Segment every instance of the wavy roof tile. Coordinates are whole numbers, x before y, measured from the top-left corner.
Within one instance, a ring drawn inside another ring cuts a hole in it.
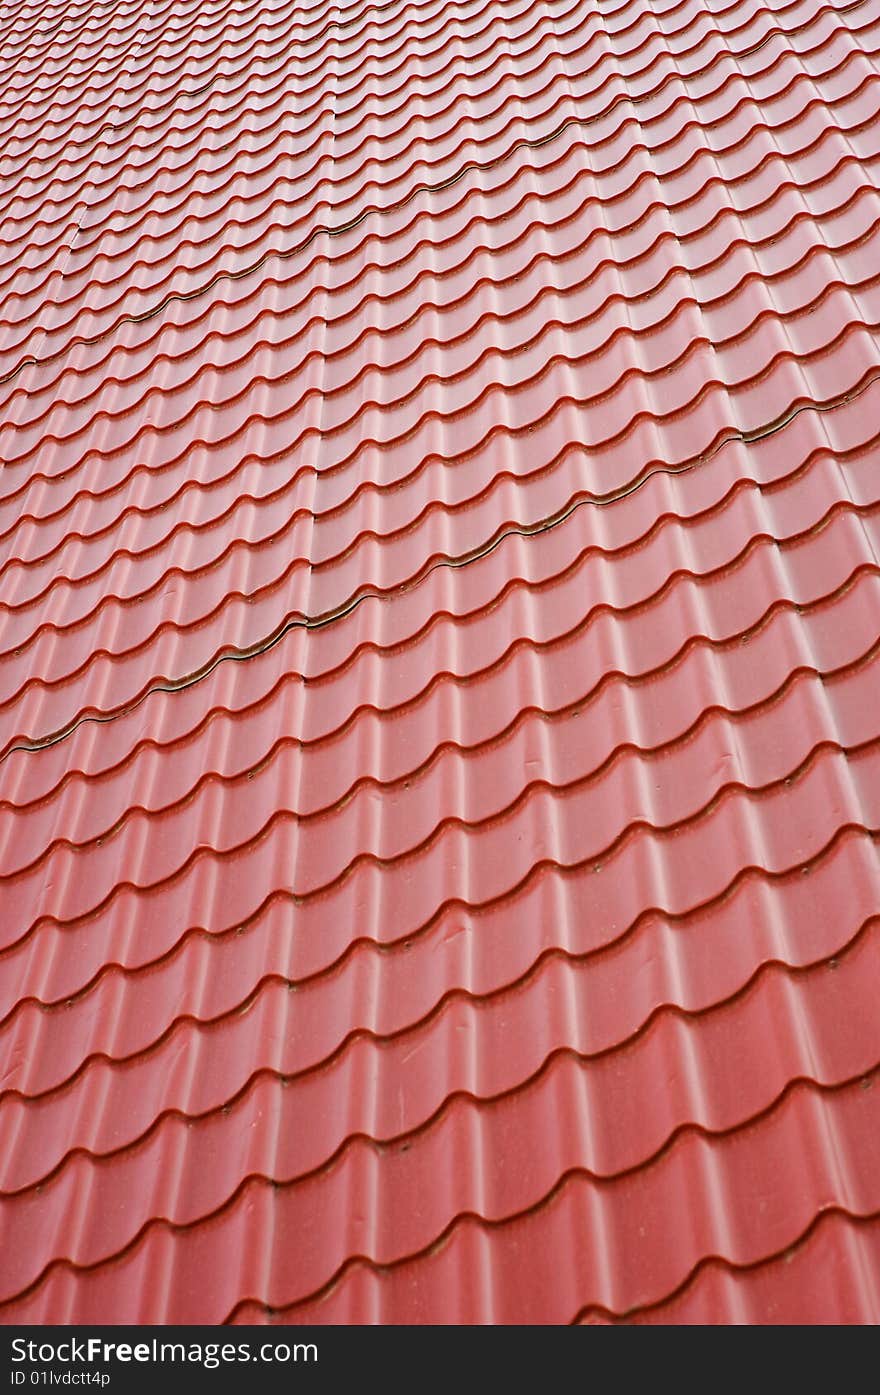
[[[880,1320],[880,858],[880,0],[465,0],[375,4],[253,0],[7,0],[0,4],[0,1094],[0,1318],[8,1321],[739,1322]]]

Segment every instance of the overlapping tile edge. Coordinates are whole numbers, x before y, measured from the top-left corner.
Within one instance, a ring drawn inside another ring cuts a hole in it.
[[[880,5],[569,5],[587,14],[622,90],[645,104],[695,55],[693,77],[729,68],[720,88],[737,87],[736,61],[725,56],[729,28],[817,93],[787,123],[809,134],[822,80],[806,75],[804,52],[839,60],[821,73],[862,75],[837,101],[855,102],[855,124],[820,122],[789,182],[773,173],[795,157],[772,154],[680,189],[680,198],[643,198],[648,183],[669,191],[695,161],[722,159],[709,143],[680,163],[617,186],[617,159],[578,216],[607,255],[583,270],[621,285],[568,326],[555,320],[540,337],[599,336],[581,364],[559,351],[537,362],[535,405],[514,418],[526,387],[499,316],[485,333],[498,367],[488,374],[487,433],[463,451],[442,450],[474,415],[480,396],[456,403],[448,333],[417,346],[431,372],[411,384],[387,356],[395,304],[393,250],[377,342],[365,348],[370,326],[338,353],[363,354],[373,432],[345,453],[345,428],[327,420],[357,376],[329,377],[345,235],[365,229],[374,251],[405,236],[411,203],[428,228],[447,215],[404,180],[404,193],[373,212],[361,185],[327,252],[321,310],[302,330],[310,356],[293,370],[283,341],[262,340],[263,358],[284,376],[319,370],[290,424],[306,419],[314,459],[303,465],[301,437],[253,412],[225,439],[198,435],[200,407],[231,415],[231,394],[197,395],[177,426],[193,430],[182,455],[163,460],[175,386],[126,407],[159,418],[135,469],[115,483],[136,502],[101,516],[104,566],[91,573],[86,529],[101,497],[88,484],[132,461],[102,407],[82,427],[88,455],[71,467],[64,438],[24,412],[42,393],[77,386],[93,353],[122,330],[124,357],[154,314],[183,315],[194,267],[178,259],[179,292],[53,349],[79,234],[117,235],[99,203],[78,212],[74,243],[56,264],[57,315],[32,327],[33,353],[5,331],[1,710],[7,715],[0,810],[7,999],[0,1029],[3,1131],[12,1139],[3,1184],[5,1314],[89,1318],[566,1321],[596,1317],[877,1320],[876,1217],[880,1214],[873,984],[879,907],[877,467],[871,407],[879,389],[870,251],[880,232],[870,171],[878,125],[872,48]],[[221,575],[179,555],[148,587],[139,579],[165,541],[112,547],[120,528],[136,543],[164,473],[177,467],[189,510],[216,486],[218,454],[229,456]],[[464,161],[437,191],[482,200],[484,229],[498,227],[492,191],[475,182],[525,151],[538,208],[557,195],[555,144],[608,112],[529,134],[533,113],[505,155]],[[537,15],[550,36],[561,5],[278,7],[327,56],[330,14],[351,15],[351,27]],[[133,606],[159,605],[170,587],[239,599],[206,636],[206,617],[158,612],[159,627],[137,640]],[[195,17],[173,31],[199,72],[194,36],[204,3],[120,7],[152,76],[162,70],[139,22]],[[433,447],[407,474],[389,424],[407,395]],[[820,1245],[851,1255],[845,1301],[797,1257]],[[295,255],[267,250],[200,283],[199,297]],[[700,266],[670,252],[740,224],[702,271],[715,297],[697,291]],[[683,274],[695,289],[653,321],[638,310]],[[120,588],[67,617],[80,586],[109,570]],[[253,540],[233,520],[261,501],[282,526]],[[217,383],[221,329],[188,350]],[[566,390],[574,371],[610,367],[593,399]],[[78,525],[42,555],[39,528],[69,511]],[[419,40],[401,28],[400,71],[421,76]],[[212,1248],[242,1257],[207,1291]],[[28,567],[49,565],[49,585],[22,602]],[[776,140],[768,123],[736,138],[730,152]],[[464,304],[503,288],[488,275],[464,289]],[[815,274],[821,246],[832,245],[837,280]],[[758,202],[736,210],[733,191],[759,180]],[[815,240],[820,219],[841,223],[849,238]],[[657,40],[662,51],[633,75],[625,64]],[[126,653],[159,650],[119,683]],[[271,325],[286,309],[268,293],[259,315]],[[653,32],[618,54],[614,41],[645,26]],[[154,350],[135,379],[162,382]],[[13,629],[21,609],[42,617],[33,633]],[[666,220],[665,236],[638,244],[647,222]],[[758,309],[731,333],[732,303]],[[638,282],[649,256],[662,263],[659,280]],[[269,7],[230,11],[234,30]],[[553,232],[542,223],[547,268],[555,266]]]

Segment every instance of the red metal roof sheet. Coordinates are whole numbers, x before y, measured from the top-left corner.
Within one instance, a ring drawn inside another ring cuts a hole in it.
[[[0,1192],[0,1317],[6,1321],[877,1321],[880,1316],[880,430],[880,0],[834,6],[822,0],[391,0],[386,5],[202,0],[0,2],[0,458]]]

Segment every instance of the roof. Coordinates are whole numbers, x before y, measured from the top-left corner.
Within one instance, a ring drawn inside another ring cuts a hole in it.
[[[391,0],[388,4],[223,0],[5,0],[0,7],[0,211],[5,262],[0,310],[0,1020],[0,1318],[8,1322],[264,1322],[877,1321],[880,1316],[880,859],[880,259],[880,0],[835,7],[820,0]]]

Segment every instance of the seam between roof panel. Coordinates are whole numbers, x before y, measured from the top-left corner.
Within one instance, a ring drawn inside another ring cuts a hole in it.
[[[135,315],[123,315],[108,331],[76,340],[78,344],[89,346],[107,339],[125,324],[137,324],[155,317],[174,302],[193,300],[206,294],[221,282],[239,280],[250,276],[272,261],[283,261],[302,253],[321,235],[333,238],[351,231],[371,216],[381,218],[404,208],[420,195],[437,193],[453,186],[473,171],[485,172],[503,166],[520,150],[538,149],[557,140],[570,128],[587,128],[606,118],[609,112],[623,101],[635,106],[651,101],[657,92],[653,90],[641,96],[620,96],[603,112],[591,117],[569,117],[545,137],[518,140],[502,155],[490,161],[470,161],[454,174],[437,183],[420,183],[400,198],[381,208],[368,207],[338,226],[317,226],[292,248],[267,251],[252,264],[239,270],[220,270],[204,285],[187,292],[171,292],[152,308]],[[12,380],[28,366],[46,366],[69,350],[69,345],[44,358],[28,357],[0,379],[0,386]],[[785,38],[809,26],[811,22],[790,31],[778,27],[758,44],[742,53],[730,51],[730,56],[736,60],[749,56],[777,36]],[[847,15],[866,4],[868,0],[853,0],[848,4],[832,11],[836,17]],[[686,85],[705,71],[699,69],[693,73],[677,75]]]
[[[154,684],[134,700],[109,713],[83,715],[61,730],[33,741],[20,741],[9,747],[0,758],[0,765],[15,752],[36,752],[59,744],[87,722],[105,723],[130,714],[153,694],[182,692],[208,677],[224,662],[244,662],[269,652],[294,630],[312,631],[325,628],[348,617],[367,599],[388,603],[397,596],[414,590],[436,571],[445,568],[458,570],[489,555],[509,536],[529,538],[545,534],[566,521],[578,510],[587,506],[606,507],[632,495],[656,475],[679,475],[691,472],[712,459],[728,444],[749,445],[781,432],[802,412],[827,413],[858,398],[880,379],[880,372],[871,375],[856,388],[824,403],[809,402],[797,404],[777,420],[750,431],[732,430],[712,447],[696,458],[676,466],[658,466],[646,472],[625,487],[606,496],[577,499],[534,525],[510,527],[475,552],[462,557],[437,561],[408,586],[403,586],[391,596],[371,590],[363,591],[326,615],[287,618],[267,636],[244,648],[217,655],[195,672],[183,678]]]
[[[147,140],[147,146],[135,144],[130,149],[144,155],[151,148],[155,151],[156,145],[164,138],[156,136],[156,128],[147,128],[152,131],[152,138]],[[818,15],[814,16],[791,32],[803,33],[815,23],[819,17],[820,18],[829,12],[824,0],[818,0],[822,7]],[[312,113],[305,129],[311,129],[316,120],[320,119],[320,110],[317,118],[314,114],[314,107],[321,108],[321,99],[319,94],[313,102],[311,99],[307,105],[306,115]],[[247,87],[247,76],[245,76],[245,81],[239,81],[235,87],[230,90],[230,95],[235,95],[240,101],[243,96],[246,103],[249,95],[245,90]],[[404,98],[402,103],[398,102],[393,108],[394,114],[398,114],[410,104],[412,97],[416,95],[416,91],[421,90],[419,89],[412,91]],[[704,75],[708,74],[718,63],[723,56],[723,50],[722,53],[714,56],[701,70]],[[396,87],[391,95],[396,98],[407,90],[408,84],[405,82]],[[841,26],[835,26],[835,35],[845,33],[849,33],[851,38],[855,32],[862,32],[861,28],[857,31],[851,31]],[[575,8],[585,2],[585,0],[554,0],[554,3],[568,3]],[[787,0],[783,8],[787,12],[788,8],[793,8],[802,3],[806,0]],[[495,54],[489,66],[485,71],[488,76],[489,72],[494,70],[498,60],[503,54]],[[177,134],[175,135],[181,135],[184,128],[180,126],[171,126],[165,135]],[[245,106],[242,113],[252,117],[257,117],[257,109],[249,106]],[[607,87],[608,83],[607,79],[600,84],[599,88],[592,91],[592,96],[597,96]],[[665,78],[653,91],[655,96],[666,86],[669,79]],[[777,58],[771,61],[771,68],[777,66],[781,58],[785,56],[788,51],[783,49],[783,53],[777,56]],[[534,26],[526,32],[530,39],[535,35],[542,21],[538,21],[538,26]],[[504,50],[503,53],[509,61],[513,61],[513,51]],[[526,51],[522,57],[530,56],[537,45],[533,44]],[[497,47],[497,43],[489,45],[481,56],[486,56],[493,48]],[[57,151],[54,159],[49,157],[48,166],[53,168],[57,161]],[[404,70],[406,64],[400,63],[395,66],[395,73]],[[634,50],[628,56],[632,56],[642,49],[647,41],[645,41]],[[696,44],[684,51],[689,55],[700,46]],[[591,44],[591,40],[587,40],[587,44],[574,51],[580,53]],[[670,50],[664,50],[666,56],[672,59],[674,53]],[[678,0],[677,7],[690,2],[690,0]],[[640,76],[644,76],[645,70],[640,69],[638,74],[632,74],[633,77]],[[517,0],[501,0],[502,4],[511,3],[517,3]],[[576,27],[570,31],[567,31],[567,37],[571,37],[576,31]],[[92,143],[88,141],[78,143],[85,148]],[[191,176],[185,181],[184,188],[189,188]],[[574,9],[566,11],[565,18],[569,18]],[[769,13],[765,8],[761,8],[758,13],[765,14]],[[450,102],[443,110],[453,107],[456,103]],[[481,0],[481,4],[490,4],[493,0]],[[589,65],[590,70],[601,65],[598,63]],[[541,43],[548,37],[545,33],[538,42]],[[850,56],[854,56],[857,50],[850,48]],[[642,93],[641,100],[646,100],[649,94]],[[363,148],[364,141],[358,143],[358,148]],[[724,35],[729,35],[732,31],[723,30]],[[226,123],[224,122],[222,127],[217,127],[218,130],[225,129]],[[865,27],[870,29],[872,26],[870,20]],[[308,89],[310,93],[314,91],[314,85]],[[427,0],[427,3],[435,3],[437,0]],[[360,81],[357,85],[358,89],[364,84]],[[395,56],[398,56],[399,50],[395,50]],[[684,30],[679,30],[674,33],[679,34]],[[439,36],[436,33],[431,36],[435,38]],[[756,3],[760,4],[762,0],[756,0]],[[456,122],[456,128],[462,123]],[[823,78],[829,74],[822,73]],[[504,100],[502,106],[508,104]],[[93,138],[93,140],[97,138],[97,133]],[[778,18],[779,11],[775,12]],[[814,49],[810,49],[809,52],[814,52]],[[413,143],[410,141],[407,148]],[[523,0],[519,0],[519,3],[523,3]],[[554,108],[558,104],[554,102]],[[275,126],[278,123],[270,123]],[[423,97],[427,94],[422,92]],[[788,52],[789,57],[793,56]],[[671,39],[671,35],[666,37]],[[376,93],[371,94],[375,97]],[[146,136],[147,131],[143,132]],[[707,96],[710,94],[702,94]]]
[[[95,171],[101,172],[108,150],[107,142],[99,136],[94,149],[93,158],[84,177],[80,192],[83,202],[69,244],[62,249],[62,255],[56,269],[60,283],[64,280],[69,262],[82,228],[84,220],[90,209],[88,194],[96,187]],[[154,0],[146,0],[141,26],[133,41],[130,57],[133,69],[145,38],[145,29],[151,18]],[[108,115],[114,112],[120,113],[127,80],[132,75],[127,68],[123,68]],[[44,361],[37,353],[22,361],[9,377],[13,377],[27,369],[41,366]],[[39,332],[38,344],[42,345],[50,331],[48,322]],[[56,305],[57,299],[49,303]]]

